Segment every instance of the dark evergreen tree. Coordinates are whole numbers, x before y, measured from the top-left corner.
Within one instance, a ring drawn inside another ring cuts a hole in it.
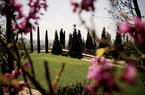
[[[112,44],[110,32],[109,34],[107,31],[106,36],[106,40],[107,46],[110,46]]]
[[[59,41],[57,31],[55,31],[55,38],[53,44],[52,53],[56,55],[60,55],[62,53],[62,49]]]
[[[45,52],[48,53],[48,34],[46,29],[45,40]]]
[[[85,47],[86,43],[85,45],[85,40],[83,38],[82,42],[84,49]]]
[[[30,51],[32,54],[33,50],[33,34],[31,30],[30,35]]]
[[[122,42],[122,38],[120,34],[116,33],[116,37],[114,42],[114,46],[117,46],[115,47],[121,46]]]
[[[62,28],[61,27],[60,34],[60,43],[62,48],[65,48],[65,30],[64,33]]]
[[[103,48],[107,46],[106,44],[107,44],[106,38],[107,40],[106,34],[106,30],[104,26],[102,33],[99,45],[99,48]]]
[[[78,31],[78,37],[80,45],[81,45],[82,49],[84,49],[84,48],[81,35],[81,31],[79,29]]]
[[[89,32],[89,30],[87,34],[86,45],[86,49],[94,49],[93,41],[91,36]]]
[[[39,25],[37,28],[37,52],[40,53],[40,36],[39,29]]]
[[[82,58],[82,48],[78,38],[76,28],[75,27],[77,26],[74,25],[74,30],[73,34],[72,43],[69,51],[69,55],[74,58],[80,58],[78,59]]]
[[[68,47],[67,47],[69,51],[72,45],[72,38],[73,40],[72,35],[71,32],[69,36]]]
[[[65,48],[65,32],[64,30],[63,37],[63,43],[64,47],[62,48]]]

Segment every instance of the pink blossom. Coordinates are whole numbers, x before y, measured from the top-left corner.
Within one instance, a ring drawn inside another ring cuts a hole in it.
[[[6,92],[15,92],[16,91],[17,92],[22,90],[25,89],[23,88],[27,86],[25,82],[23,81],[25,80],[20,80],[22,81],[19,81],[17,85],[4,85],[5,89],[3,90]]]
[[[81,6],[83,7],[81,8],[87,11],[91,11],[89,10],[94,11],[95,10],[94,3],[96,0],[82,0]]]
[[[73,12],[75,12],[79,5],[79,4],[75,2],[72,0],[70,0],[71,5],[74,7]]]
[[[133,84],[135,80],[137,73],[136,69],[132,64],[128,64],[126,68],[125,69],[125,73],[124,71],[123,78],[121,78],[130,84]]]
[[[124,33],[125,33],[131,30],[131,24],[127,21],[119,25],[119,33],[118,31],[119,34]]]
[[[29,14],[24,14],[23,7],[22,3],[19,3],[18,0],[9,0],[8,6],[10,10],[14,12],[16,20],[17,20],[13,26],[13,30],[17,32],[19,31],[24,33],[26,34],[34,29],[35,25],[38,25],[38,19],[40,18],[41,12],[40,13],[41,9],[47,10],[48,5],[47,4],[47,0],[29,0],[28,5],[30,8],[30,12],[27,13]],[[8,15],[6,13],[6,8],[3,8],[4,14],[4,15]]]
[[[89,11],[94,11],[95,10],[94,3],[96,0],[82,0],[80,4],[75,2],[72,0],[70,0],[71,5],[74,6],[73,12],[74,11],[75,12],[77,8],[81,8],[82,10]]]
[[[31,66],[31,65],[28,61],[25,65],[25,67],[29,69]]]
[[[90,91],[91,95],[96,95],[96,92],[97,88],[96,83],[93,84],[88,86],[87,89]]]
[[[21,80],[20,82],[19,80],[19,84],[16,88],[17,91],[20,91],[24,89],[25,86],[26,88],[27,84],[23,81],[25,80]]]
[[[120,24],[118,33],[120,34],[123,33],[127,33],[133,38],[135,43],[138,44],[143,44],[145,41],[145,22],[141,21],[141,19],[137,17],[135,17],[132,19],[134,23],[132,24],[131,24],[128,22],[127,22]]]
[[[97,64],[91,64],[93,65],[89,67],[88,78],[88,79],[92,79],[99,78],[101,69],[99,65]]]
[[[4,76],[5,77],[14,77],[9,73],[5,73]]]
[[[23,74],[22,69],[17,69],[19,70],[14,70],[12,71],[12,75],[13,77],[17,77]]]
[[[99,86],[103,86],[105,89],[104,91],[107,93],[111,93],[111,91],[115,90],[117,87],[117,85],[113,76],[111,73],[111,69],[112,69],[110,65],[108,64],[110,63],[107,63],[104,57],[99,57],[101,58],[93,58],[92,60],[92,64],[89,68],[88,77],[87,75],[88,79],[92,80],[90,79],[93,79],[95,82],[94,83],[89,85],[88,88],[89,92],[90,90],[91,95],[96,95],[96,92],[99,87]]]
[[[104,63],[105,61],[106,63],[106,59],[102,56],[99,58],[98,57],[98,62]]]
[[[96,59],[95,57],[91,59],[92,63],[95,64],[97,63],[97,57]]]

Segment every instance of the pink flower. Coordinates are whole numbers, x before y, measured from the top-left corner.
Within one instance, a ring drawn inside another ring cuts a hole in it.
[[[118,31],[119,34],[124,33],[125,33],[131,30],[131,24],[130,23],[126,21],[126,22],[123,23],[119,25],[119,33]]]
[[[79,5],[79,4],[75,2],[72,0],[70,0],[71,5],[74,7],[73,12],[75,12]]]
[[[92,63],[94,64],[98,63],[96,58],[95,57],[91,59]]]
[[[14,77],[17,77],[23,74],[22,69],[17,69],[19,70],[13,70],[11,75]]]
[[[14,77],[9,73],[6,73],[5,72],[4,77],[8,77],[6,78],[10,77]]]
[[[96,0],[82,0],[81,3],[82,4],[77,3],[72,0],[70,0],[71,5],[75,7],[74,8],[73,11],[74,13],[79,6],[82,10],[89,11],[94,11],[95,10],[94,3]]]
[[[94,3],[96,0],[82,0],[81,4],[82,8],[83,9],[87,11],[91,11],[90,10],[94,11],[95,10]]]
[[[31,66],[31,65],[28,61],[25,65],[25,67],[29,69]]]
[[[99,64],[101,62],[102,63],[106,62],[106,59],[102,56],[99,58],[98,59]]]
[[[29,0],[28,5],[30,8],[30,12],[27,13],[29,14],[24,14],[23,8],[23,4],[18,2],[18,0],[9,0],[8,6],[10,10],[14,12],[16,20],[18,20],[15,22],[17,23],[13,25],[13,30],[17,32],[19,31],[22,32],[26,34],[34,29],[35,25],[37,25],[38,21],[38,20],[40,17],[40,15],[42,15],[41,9],[47,10],[48,5],[47,4],[47,0]],[[3,9],[4,16],[5,15],[7,15],[5,6]]]
[[[130,84],[133,84],[135,80],[137,74],[136,67],[135,69],[134,65],[130,64],[129,63],[125,69],[125,73],[124,71],[123,78],[121,78]]]
[[[89,67],[89,70],[87,78],[88,76],[88,79],[96,79],[100,77],[101,68],[100,67],[98,64],[91,64],[93,65]]]
[[[137,17],[135,17],[132,19],[134,22],[135,23],[131,24],[128,22],[127,22],[120,24],[118,33],[120,34],[123,33],[127,33],[133,38],[135,43],[138,44],[143,44],[145,41],[145,22],[141,21],[141,19]]]
[[[96,89],[97,91],[96,83],[93,84],[88,86],[87,89],[90,91],[91,95],[96,95]]]
[[[89,68],[88,77],[88,79],[91,79],[95,81],[94,83],[93,81],[93,84],[88,85],[88,90],[90,91],[91,95],[96,95],[96,92],[99,87],[103,86],[104,88],[104,93],[105,91],[104,95],[110,95],[111,92],[115,90],[117,91],[121,89],[118,89],[118,87],[115,81],[115,79],[111,72],[112,70],[110,69],[112,69],[110,65],[108,64],[110,63],[107,63],[105,58],[103,57],[99,57],[101,58],[93,58],[92,60],[92,64]]]

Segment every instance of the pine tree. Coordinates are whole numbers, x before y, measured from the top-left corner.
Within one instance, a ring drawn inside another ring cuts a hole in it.
[[[30,51],[32,54],[33,50],[33,34],[31,30],[30,35]]]
[[[62,49],[59,41],[57,31],[55,31],[55,38],[53,44],[52,53],[56,55],[60,55],[62,53]]]
[[[37,52],[40,53],[40,38],[39,29],[39,25],[37,28]]]
[[[65,48],[65,30],[64,33],[62,28],[61,27],[60,34],[60,43],[62,48]]]
[[[93,41],[91,36],[89,32],[89,30],[87,34],[86,45],[86,49],[94,49]]]
[[[77,32],[74,24],[74,30],[73,34],[72,43],[69,51],[69,55],[74,58],[80,58],[78,59],[82,58],[82,48],[79,41],[77,34]]]
[[[104,26],[102,33],[99,45],[100,48],[103,48],[107,46],[106,43],[107,45],[106,38],[107,40],[106,35],[106,30]]]
[[[45,40],[45,52],[48,53],[48,34],[46,29]]]
[[[70,32],[69,37],[68,46],[67,48],[69,51],[72,45],[72,34]]]

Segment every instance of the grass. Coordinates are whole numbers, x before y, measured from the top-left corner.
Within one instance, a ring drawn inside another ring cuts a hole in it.
[[[88,62],[81,60],[67,57],[61,56],[53,55],[49,53],[48,54],[44,53],[41,53],[39,54],[35,52],[30,54],[34,65],[34,68],[37,79],[39,80],[43,87],[47,88],[47,84],[45,76],[44,64],[44,61],[48,61],[49,62],[49,66],[51,78],[51,80],[54,80],[56,74],[60,67],[61,67],[62,63],[65,63],[65,67],[63,72],[61,76],[59,84],[65,84],[76,83],[77,81],[82,82],[86,80],[87,81],[86,75],[87,77],[88,68],[90,64],[90,62]],[[138,73],[138,75],[136,81],[136,85],[132,86],[130,86],[127,88],[125,87],[123,88],[125,91],[121,93],[115,93],[115,92],[111,95],[145,95],[145,87],[143,87],[143,83],[141,79],[141,73]]]
[[[78,59],[70,58],[62,56],[53,55],[49,53],[48,54],[44,53],[41,53],[39,54],[35,52],[30,54],[34,65],[34,69],[36,73],[36,76],[43,86],[43,87],[47,87],[47,85],[45,75],[44,65],[44,61],[48,61],[49,62],[49,66],[50,72],[51,80],[54,80],[55,78],[55,76],[60,67],[61,67],[62,63],[65,63],[65,67],[63,72],[61,76],[59,84],[64,84],[77,83],[75,82],[80,81],[82,82],[88,79],[85,77],[87,76],[88,68],[90,64],[90,62],[83,61]]]

